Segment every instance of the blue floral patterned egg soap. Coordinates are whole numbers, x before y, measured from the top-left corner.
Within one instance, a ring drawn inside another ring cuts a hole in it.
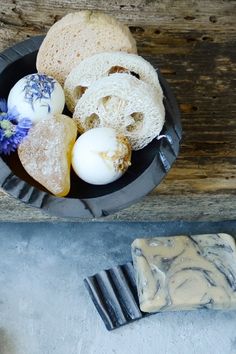
[[[43,119],[47,119],[58,113],[62,113],[65,103],[65,99],[64,92],[60,84],[52,77],[42,74],[35,73],[26,76],[21,79],[14,85],[9,94],[8,99],[8,109],[16,109],[18,113],[18,120],[25,118],[30,118],[33,124],[38,122]]]

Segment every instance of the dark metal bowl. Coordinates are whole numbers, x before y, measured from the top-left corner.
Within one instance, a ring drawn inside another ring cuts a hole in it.
[[[61,217],[69,217],[86,218],[106,216],[130,205],[148,193],[158,185],[165,176],[176,159],[179,151],[179,146],[182,135],[182,132],[179,109],[174,96],[169,86],[164,78],[159,74],[160,82],[165,96],[164,103],[166,111],[166,121],[161,134],[166,136],[159,140],[155,139],[143,149],[132,153],[132,164],[128,171],[118,180],[105,186],[94,186],[87,183],[78,178],[72,171],[71,180],[71,189],[69,195],[64,198],[59,198],[51,195],[29,176],[23,168],[19,160],[17,153],[12,154],[8,157],[4,156],[0,156],[0,187],[14,197],[22,201],[35,207],[40,208],[47,213]],[[42,36],[37,36],[17,44],[1,53],[0,56],[0,97],[7,97],[11,88],[19,79],[28,74],[36,72],[35,63],[38,49],[44,37]]]

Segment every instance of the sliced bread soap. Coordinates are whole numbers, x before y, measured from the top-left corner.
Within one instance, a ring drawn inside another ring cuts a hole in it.
[[[162,89],[159,82],[158,75],[154,67],[150,63],[140,56],[135,54],[131,54],[126,52],[109,52],[105,53],[99,53],[85,59],[75,67],[71,71],[66,80],[64,86],[67,107],[73,113],[76,104],[88,87],[94,83],[98,79],[117,73],[127,73],[149,84],[156,89],[158,95],[161,99],[163,95]]]
[[[150,85],[142,81],[131,75],[125,74],[114,74],[107,77],[103,77],[90,86],[79,100],[75,108],[73,119],[77,124],[79,132],[82,133],[92,128],[99,127],[109,127],[114,129],[120,134],[126,136],[129,140],[133,150],[138,150],[144,147],[156,137],[161,132],[165,119],[165,111],[162,98],[156,94],[156,90]]]
[[[98,12],[89,11],[81,11],[67,15],[52,26],[41,45],[37,56],[36,67],[39,72],[52,76],[62,84],[69,73],[77,64],[87,57],[99,52],[122,51],[133,53],[137,53],[136,43],[128,27],[109,15]]]
[[[43,186],[54,195],[62,197],[68,194],[70,189],[71,152],[77,136],[77,129],[76,125],[71,118],[61,114],[58,114],[49,120],[46,119],[39,122],[31,128],[27,136],[20,145],[18,149],[18,156],[24,168],[29,175]]]
[[[231,235],[220,233],[222,234],[210,234],[191,236],[157,237],[149,239],[136,239],[132,245],[132,254],[137,284],[140,308],[144,312],[151,312],[181,310],[208,309],[236,309],[236,248],[234,239]]]

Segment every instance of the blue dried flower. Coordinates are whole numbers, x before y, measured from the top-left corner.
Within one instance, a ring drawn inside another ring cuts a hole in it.
[[[25,100],[29,103],[31,104],[32,110],[34,110],[34,101],[39,100],[43,100],[41,99],[47,100],[51,99],[52,92],[54,91],[56,81],[53,78],[43,74],[34,73],[36,74],[32,74],[25,77],[26,83],[24,87],[25,96]],[[50,112],[50,108],[51,109],[49,104],[47,104],[48,112]]]
[[[23,139],[27,134],[32,124],[31,120],[27,118],[23,118],[18,121],[19,113],[15,110],[17,109],[7,110],[7,103],[5,99],[0,99],[0,154],[10,155],[9,154],[15,151]]]

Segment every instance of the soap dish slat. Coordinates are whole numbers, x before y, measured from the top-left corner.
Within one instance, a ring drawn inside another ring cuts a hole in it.
[[[109,331],[152,314],[142,312],[139,308],[137,288],[135,282],[133,263],[130,262],[125,264],[101,271],[84,279],[84,283],[94,304],[106,327]]]
[[[135,282],[133,265],[130,261],[129,263],[104,270],[92,276],[90,276],[84,279],[84,283],[94,304],[104,323],[107,329],[108,330],[112,330],[129,323],[150,315],[149,313],[144,313],[140,311],[139,307],[137,290]]]

